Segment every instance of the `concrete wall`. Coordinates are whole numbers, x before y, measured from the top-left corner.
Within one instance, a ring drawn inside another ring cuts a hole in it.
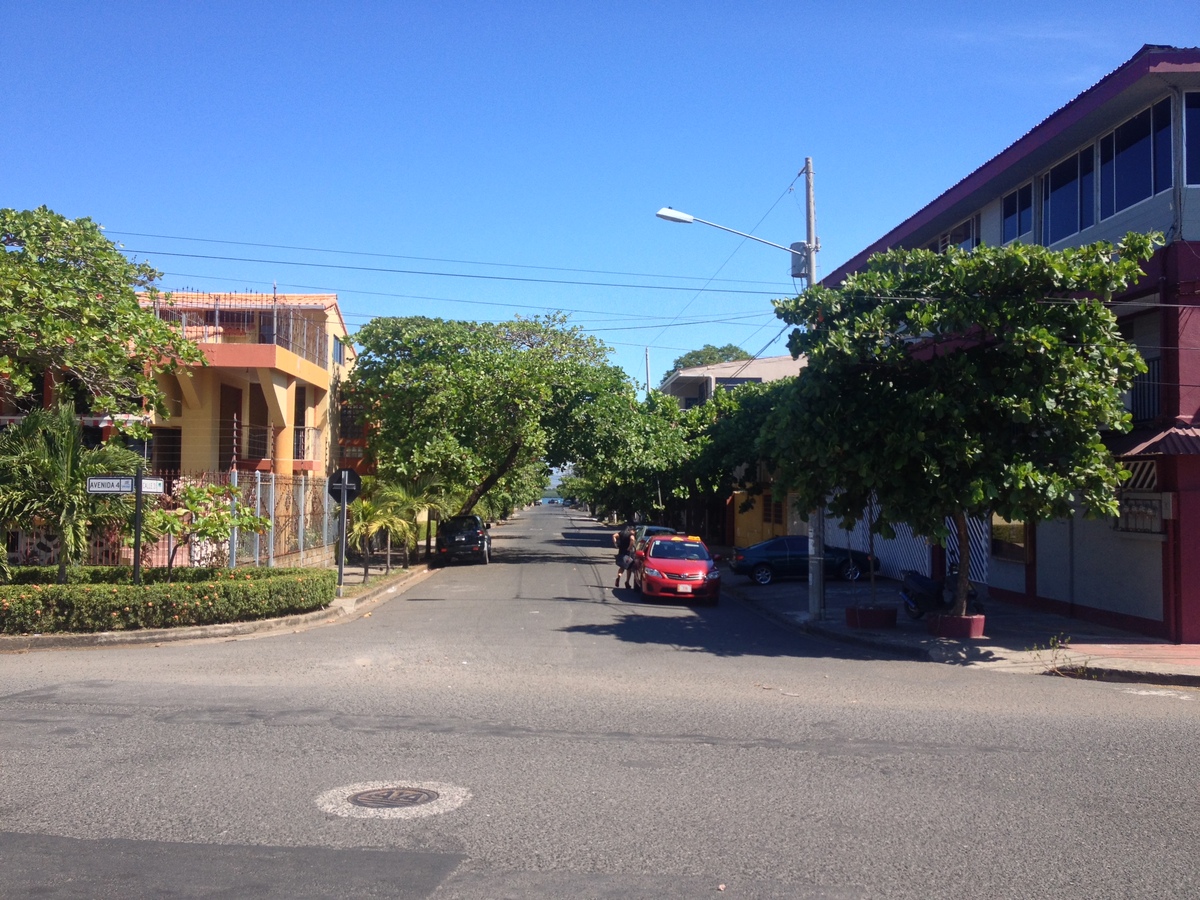
[[[992,557],[989,560],[989,587],[1000,589],[1023,595],[1026,589],[1026,565]]]
[[[1159,622],[1163,621],[1163,552],[1166,539],[1160,535],[1132,534],[1112,530],[1109,519],[1089,520],[1080,515],[1073,520],[1042,523],[1037,526],[1037,592],[1039,597]]]

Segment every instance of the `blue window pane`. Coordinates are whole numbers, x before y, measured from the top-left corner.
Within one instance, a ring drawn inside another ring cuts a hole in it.
[[[1115,212],[1114,141],[1114,135],[1110,134],[1101,139],[1100,146],[1100,196],[1101,220],[1112,216]]]
[[[1186,144],[1185,149],[1186,183],[1190,185],[1200,185],[1200,93],[1189,92],[1185,96],[1185,104],[1184,123]]]
[[[1153,189],[1156,194],[1172,187],[1171,120],[1171,102],[1169,98],[1158,103],[1152,108],[1153,130]]]
[[[1090,227],[1095,224],[1095,157],[1094,148],[1090,147],[1079,154],[1079,215],[1080,231]]]
[[[1032,210],[1032,183],[1018,189],[1018,235],[1023,235],[1032,232],[1033,227]]]
[[[1040,190],[1042,202],[1041,219],[1041,244],[1045,246],[1051,244],[1050,235],[1050,180],[1048,174],[1041,178]]]
[[[1048,223],[1044,231],[1048,236],[1047,244],[1052,244],[1078,232],[1079,228],[1079,220],[1078,156],[1074,156],[1056,166],[1049,172]]]
[[[1147,109],[1117,128],[1114,133],[1115,143],[1115,192],[1116,210],[1120,211],[1152,195],[1152,164],[1151,111]]]
[[[1005,196],[1003,202],[1003,241],[1008,242],[1013,240],[1018,236],[1017,223],[1018,219],[1017,214],[1017,192]]]

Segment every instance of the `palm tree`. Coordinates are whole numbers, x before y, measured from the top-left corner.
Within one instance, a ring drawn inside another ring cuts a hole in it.
[[[384,504],[379,503],[376,497],[379,488],[379,482],[368,482],[363,493],[348,506],[349,523],[347,529],[347,542],[362,552],[364,569],[363,580],[365,584],[369,578],[369,568],[371,551],[374,539],[382,533],[390,534],[408,527],[406,523]]]
[[[428,517],[452,514],[456,507],[449,495],[444,490],[444,485],[437,476],[426,475],[379,483],[375,501],[390,511],[400,524],[394,531],[404,544],[404,567],[408,569],[410,548],[419,535],[418,520],[423,515]],[[391,531],[389,531],[389,554],[388,565],[390,571],[390,543]]]
[[[137,454],[111,441],[91,450],[83,444],[82,427],[71,405],[61,403],[52,410],[33,410],[21,421],[0,434],[0,523],[14,531],[40,526],[59,539],[58,583],[65,583],[68,563],[78,562],[85,553],[92,527],[128,522],[134,510],[129,495],[94,495],[87,493],[87,478],[105,474],[133,474],[142,460]]]

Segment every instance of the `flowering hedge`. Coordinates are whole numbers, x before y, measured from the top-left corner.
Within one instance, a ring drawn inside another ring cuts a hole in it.
[[[39,568],[51,577],[40,583],[30,580],[30,569],[14,569],[13,584],[0,586],[0,633],[11,634],[65,632],[94,632],[212,624],[269,618],[312,611],[326,607],[335,597],[336,573],[327,570],[262,568],[229,570],[176,569],[173,583],[165,583],[165,571],[159,576],[156,569],[145,569],[147,583],[134,587],[128,569],[124,582],[115,582],[112,568],[87,568],[76,570],[76,582],[64,585],[52,584],[54,568]]]

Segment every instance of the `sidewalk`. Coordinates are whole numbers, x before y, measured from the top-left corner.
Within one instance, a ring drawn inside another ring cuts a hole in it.
[[[1200,645],[1178,645],[1054,614],[1034,611],[991,598],[986,601],[985,637],[963,641],[932,637],[928,632],[925,620],[913,620],[904,613],[898,596],[899,582],[877,577],[873,599],[869,582],[826,581],[826,612],[820,617],[809,616],[808,583],[802,579],[781,580],[766,586],[755,585],[749,579],[726,570],[722,572],[723,593],[753,607],[784,624],[831,639],[874,648],[889,654],[928,661],[1039,673],[1068,670],[1083,677],[1176,686],[1200,687]],[[846,608],[854,605],[897,608],[896,628],[869,629],[851,628],[846,623]]]

